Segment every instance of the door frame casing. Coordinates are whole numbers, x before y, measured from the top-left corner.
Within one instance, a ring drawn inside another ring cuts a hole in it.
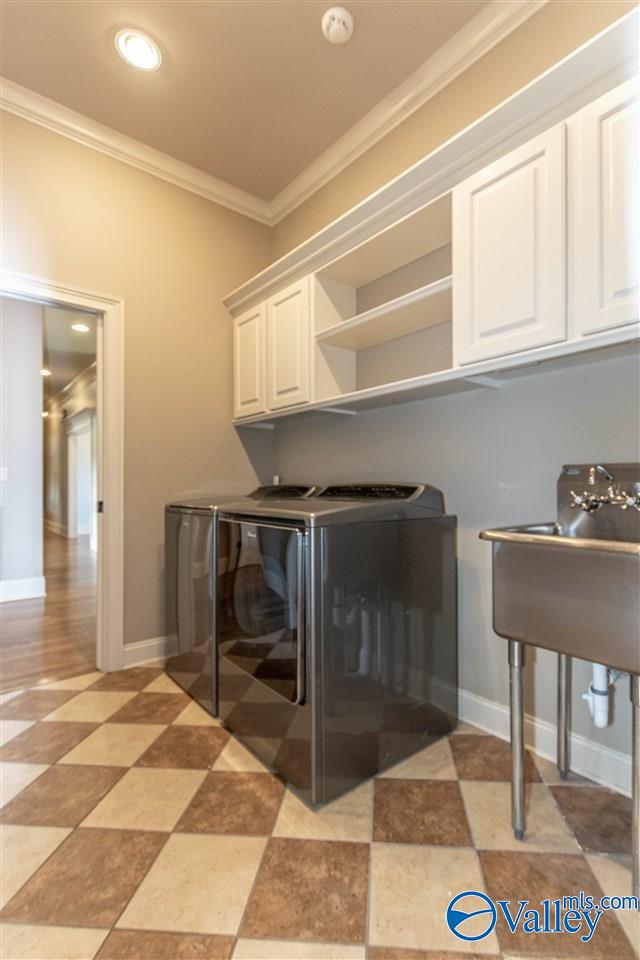
[[[1,293],[14,298],[78,309],[100,315],[104,318],[98,329],[96,392],[97,499],[105,504],[103,512],[98,514],[96,659],[98,670],[109,671],[121,669],[124,661],[124,366],[124,303],[122,299],[25,275],[3,271],[0,280]]]

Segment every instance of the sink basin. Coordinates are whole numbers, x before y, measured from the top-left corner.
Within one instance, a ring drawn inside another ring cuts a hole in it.
[[[640,543],[636,540],[589,538],[566,534],[560,524],[549,523],[482,531],[481,538],[492,542],[493,553],[494,629],[502,637],[545,648],[574,657],[605,664],[615,669],[640,674]]]

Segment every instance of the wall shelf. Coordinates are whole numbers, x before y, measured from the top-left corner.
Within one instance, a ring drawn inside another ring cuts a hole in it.
[[[356,351],[363,350],[426,328],[451,320],[451,298],[452,276],[448,276],[402,295],[322,331],[316,335],[317,342]]]

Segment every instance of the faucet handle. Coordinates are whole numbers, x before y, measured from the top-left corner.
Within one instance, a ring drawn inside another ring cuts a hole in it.
[[[570,494],[573,499],[570,508],[573,509],[579,508],[588,512],[595,509],[594,498],[586,490],[581,494],[576,493],[574,490],[570,490]]]
[[[640,511],[640,493],[631,494],[623,490],[619,496],[619,505],[622,510],[626,510],[630,508],[634,508],[638,511]]]

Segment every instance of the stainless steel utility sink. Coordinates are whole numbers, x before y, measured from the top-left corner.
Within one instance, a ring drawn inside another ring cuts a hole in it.
[[[582,659],[607,664],[615,669],[640,674],[640,541],[575,536],[571,528],[566,532],[558,522],[483,531],[480,537],[493,543],[493,604],[494,630],[503,637],[542,647]],[[628,521],[634,521],[635,508],[627,509]],[[622,509],[603,504],[599,509],[605,510]]]

